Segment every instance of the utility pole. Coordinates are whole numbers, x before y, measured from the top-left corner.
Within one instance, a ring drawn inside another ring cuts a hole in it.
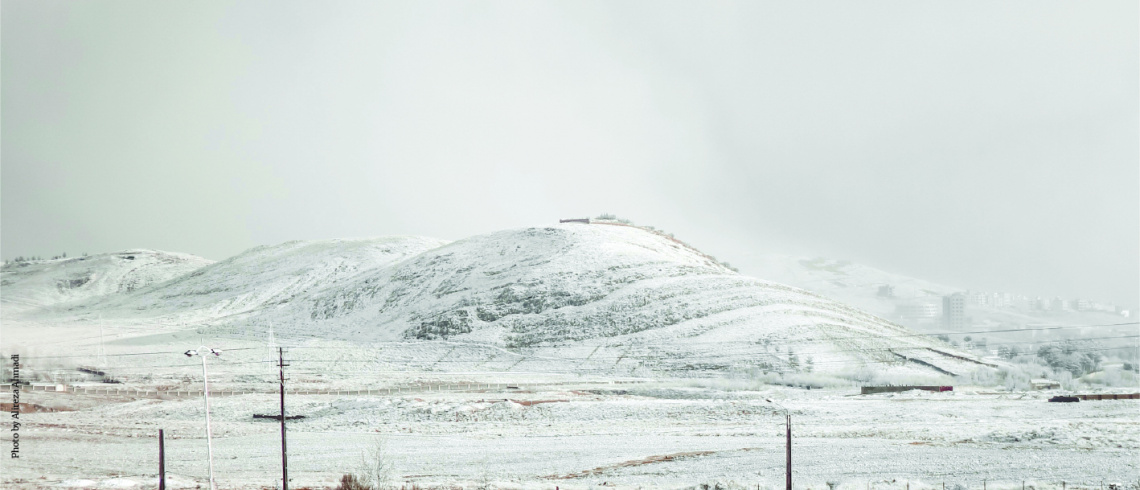
[[[792,439],[790,421],[790,414],[786,414],[786,490],[792,490]]]
[[[786,421],[786,490],[792,490],[792,439],[791,430],[790,413],[786,407],[770,399],[766,399],[764,400],[780,408],[785,413]]]
[[[165,479],[165,466],[164,443],[164,431],[160,428],[159,433],[159,490],[166,490]]]
[[[288,490],[287,463],[286,436],[286,422],[285,399],[285,387],[283,369],[286,366],[283,361],[283,348],[278,347],[279,355],[280,405],[281,448],[282,462],[282,490]]]

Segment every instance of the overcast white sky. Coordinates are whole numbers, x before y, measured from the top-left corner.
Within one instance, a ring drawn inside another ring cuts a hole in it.
[[[665,229],[747,272],[758,254],[777,253],[841,258],[957,286],[1045,295],[1082,296],[1140,305],[1140,43],[1138,2],[622,2],[56,2],[5,0],[2,4],[2,140],[0,242],[3,257],[104,252],[139,247],[188,252],[219,260],[255,245],[299,239],[415,234],[449,239],[607,212]]]

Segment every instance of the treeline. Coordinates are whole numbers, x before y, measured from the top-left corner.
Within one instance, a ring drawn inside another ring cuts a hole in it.
[[[1048,366],[1056,370],[1062,370],[1070,372],[1074,376],[1079,376],[1097,371],[1104,356],[1096,352],[1082,352],[1075,343],[1067,342],[1060,345],[1053,345],[1041,346],[1037,351],[1036,356]]]

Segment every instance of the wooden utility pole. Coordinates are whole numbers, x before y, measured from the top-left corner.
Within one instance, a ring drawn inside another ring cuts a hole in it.
[[[285,387],[283,369],[286,366],[283,361],[283,348],[278,347],[279,353],[280,404],[281,451],[282,459],[282,490],[288,490],[287,463],[286,428],[285,393]]]
[[[786,490],[792,490],[792,439],[790,423],[790,414],[786,414]]]
[[[164,432],[161,428],[159,431],[159,484],[158,486],[159,490],[166,490],[165,479],[165,466],[164,443]]]

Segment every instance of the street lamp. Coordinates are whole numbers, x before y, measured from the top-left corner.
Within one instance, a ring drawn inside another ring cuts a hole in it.
[[[780,404],[770,399],[765,398],[765,401],[769,402],[783,410],[786,418],[786,490],[792,490],[792,458],[791,454],[792,448],[792,444],[790,422],[790,414],[787,408]]]
[[[189,357],[198,356],[202,358],[204,389],[206,428],[209,468],[210,490],[218,490],[215,483],[214,474],[212,452],[212,437],[210,423],[210,414],[208,394],[208,378],[206,362],[207,354],[212,354],[215,356],[221,356],[221,350],[200,346],[194,350],[188,350],[183,354]]]

